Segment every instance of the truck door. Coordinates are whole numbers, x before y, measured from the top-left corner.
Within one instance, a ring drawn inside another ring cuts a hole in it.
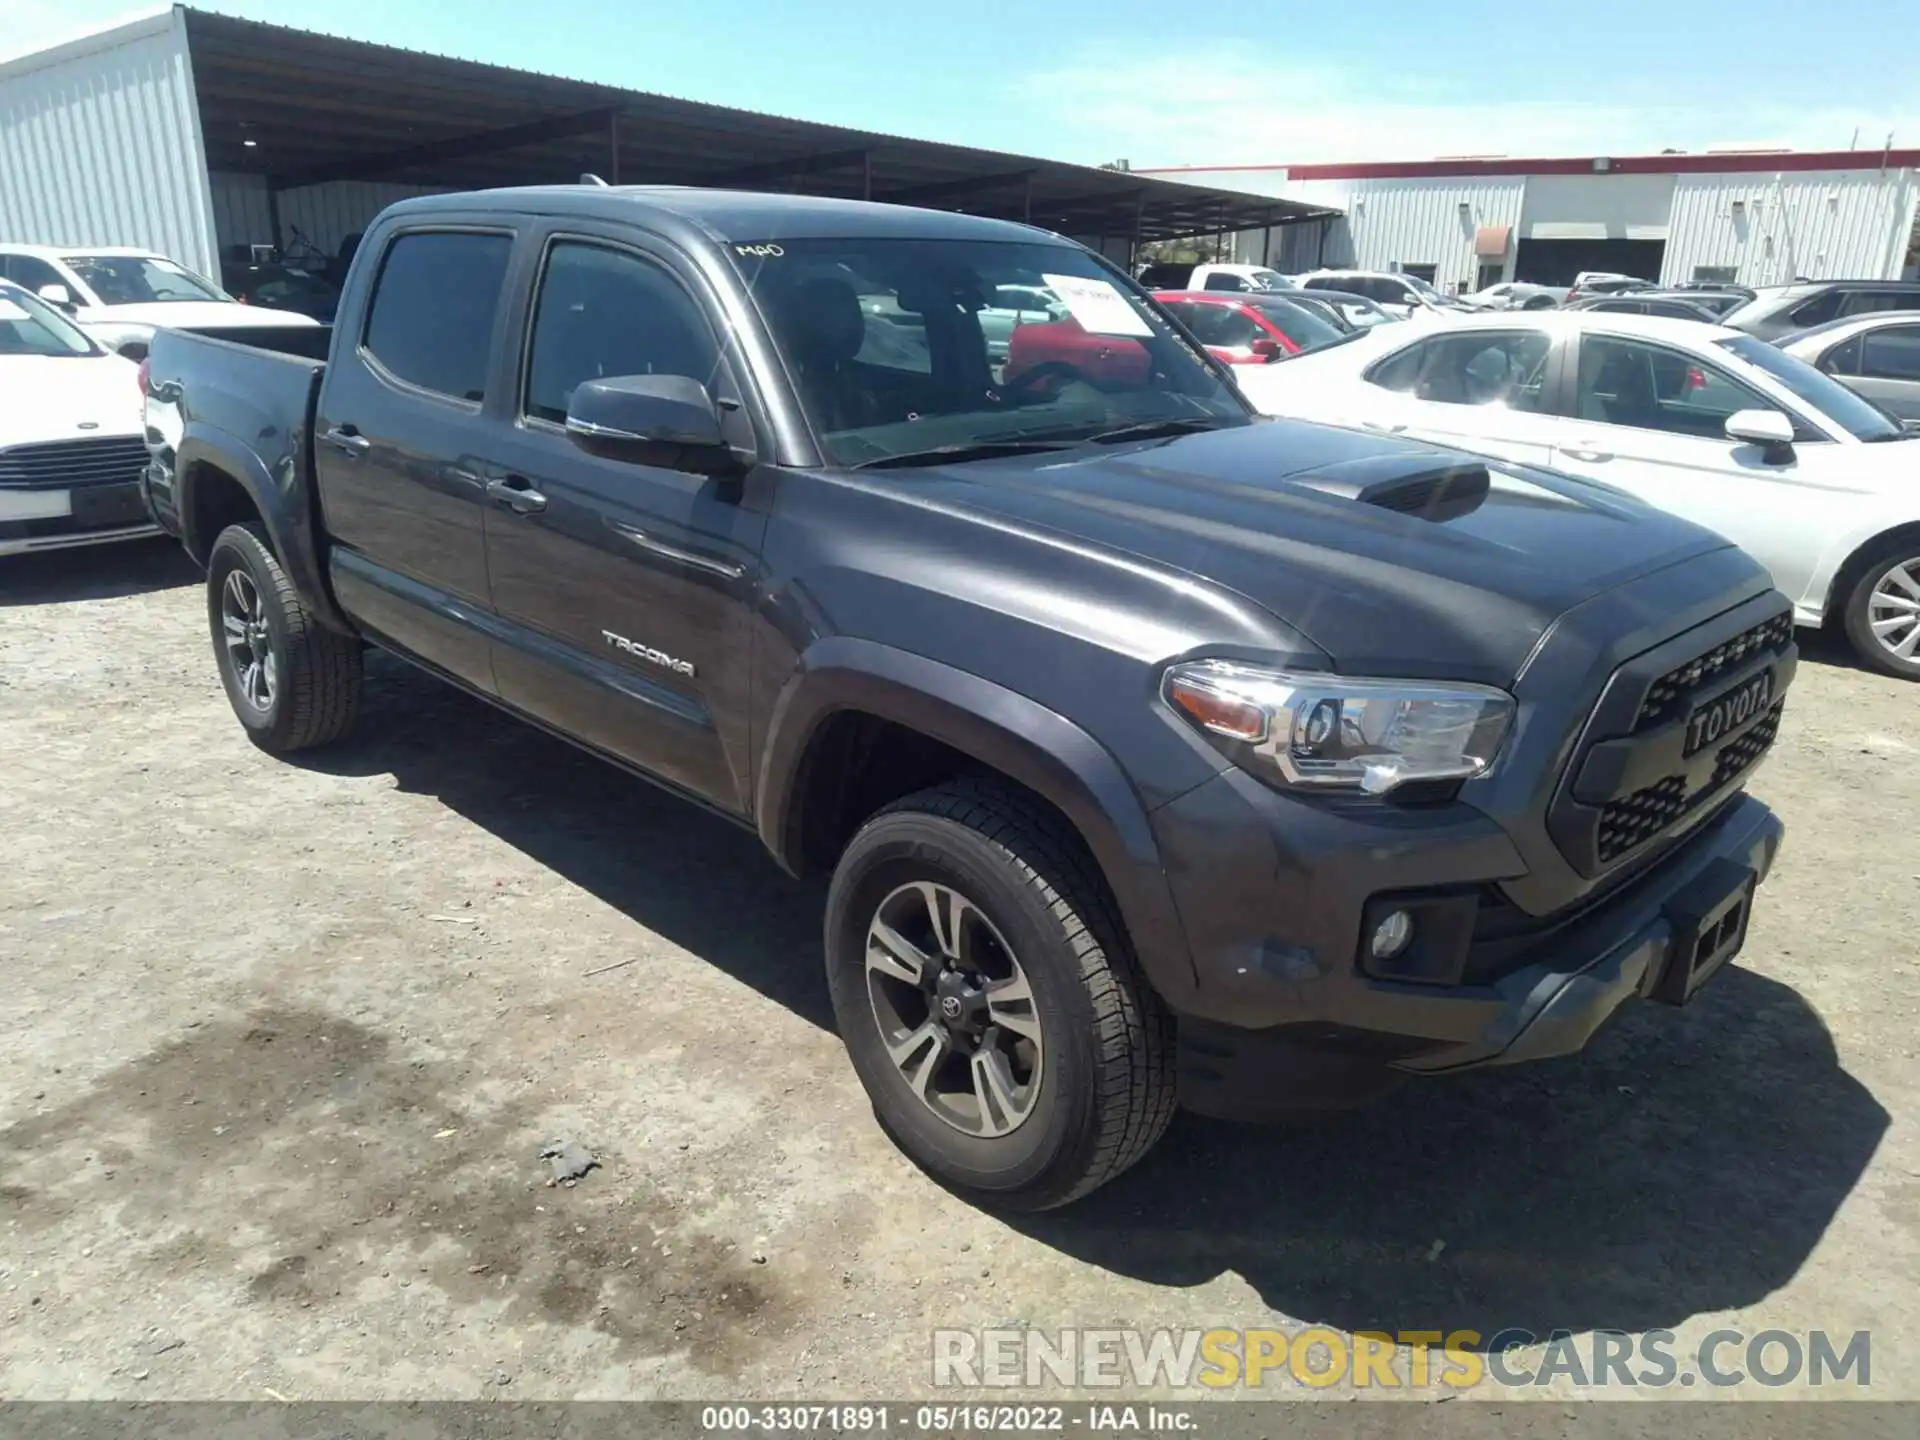
[[[749,616],[766,516],[742,482],[587,454],[568,438],[564,424],[571,393],[585,380],[627,375],[687,375],[702,381],[719,400],[739,395],[690,270],[676,273],[668,257],[591,235],[556,234],[546,242],[526,305],[521,380],[511,419],[490,443],[486,532],[492,594],[500,628],[493,660],[501,697],[514,706],[730,812],[746,813],[751,792],[748,742]]]
[[[361,318],[354,345],[339,344],[322,384],[312,443],[325,525],[334,543],[328,566],[341,603],[372,636],[486,692],[494,690],[486,616],[489,603],[483,525],[484,482],[471,451],[483,443],[482,409],[493,367],[502,292],[515,237],[492,215],[489,229],[455,227],[436,216],[435,226],[389,232],[365,306],[346,298],[341,315]]]

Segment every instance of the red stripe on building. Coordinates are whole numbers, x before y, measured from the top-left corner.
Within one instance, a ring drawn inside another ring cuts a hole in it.
[[[1496,158],[1291,165],[1248,165],[1137,167],[1135,174],[1285,172],[1290,181],[1591,174],[1678,174],[1863,170],[1920,166],[1920,149],[1899,149],[1882,151],[1700,153],[1615,157]]]

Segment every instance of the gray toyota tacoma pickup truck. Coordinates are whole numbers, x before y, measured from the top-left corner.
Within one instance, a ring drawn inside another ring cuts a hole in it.
[[[883,1126],[939,1180],[985,1202],[1036,1209],[1080,1197],[1141,1157],[1176,1108],[1247,1118],[1362,1101],[1412,1077],[1571,1053],[1636,997],[1682,1004],[1738,951],[1782,826],[1742,785],[1773,740],[1796,661],[1789,606],[1753,560],[1714,535],[1588,483],[1376,435],[1255,418],[1222,368],[1121,271],[1082,247],[1028,227],[947,213],[791,196],[584,185],[411,199],[384,212],[357,253],[334,327],[224,339],[160,331],[148,367],[149,505],[205,567],[212,649],[239,723],[271,753],[342,741],[352,724],[370,643],[754,830],[785,868],[827,875],[826,974],[843,1039]],[[1009,285],[1056,297],[1058,306],[990,352],[979,315]]]

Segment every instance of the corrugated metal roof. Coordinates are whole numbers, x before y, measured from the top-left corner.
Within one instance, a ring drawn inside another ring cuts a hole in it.
[[[185,10],[208,162],[215,171],[261,174],[276,191],[349,179],[389,181],[460,189],[573,180],[585,170],[627,183],[669,183],[779,189],[927,205],[1021,219],[1068,233],[1156,238],[1284,223],[1315,213],[1296,201],[745,111],[189,10]]]

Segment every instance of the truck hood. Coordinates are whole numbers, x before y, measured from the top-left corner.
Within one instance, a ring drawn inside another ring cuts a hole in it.
[[[135,364],[118,356],[15,356],[0,356],[0,447],[93,437],[141,436],[141,402]]]
[[[1609,489],[1552,472],[1469,456],[1459,451],[1303,422],[1272,421],[1156,442],[902,472],[932,482],[940,501],[1121,553],[1222,586],[1256,603],[1320,648],[1340,671],[1510,683],[1555,620],[1579,604],[1648,572],[1729,546],[1721,537]],[[1323,492],[1315,484],[1358,469],[1375,482],[1488,463],[1491,484],[1481,504],[1451,518],[1429,518]]]

